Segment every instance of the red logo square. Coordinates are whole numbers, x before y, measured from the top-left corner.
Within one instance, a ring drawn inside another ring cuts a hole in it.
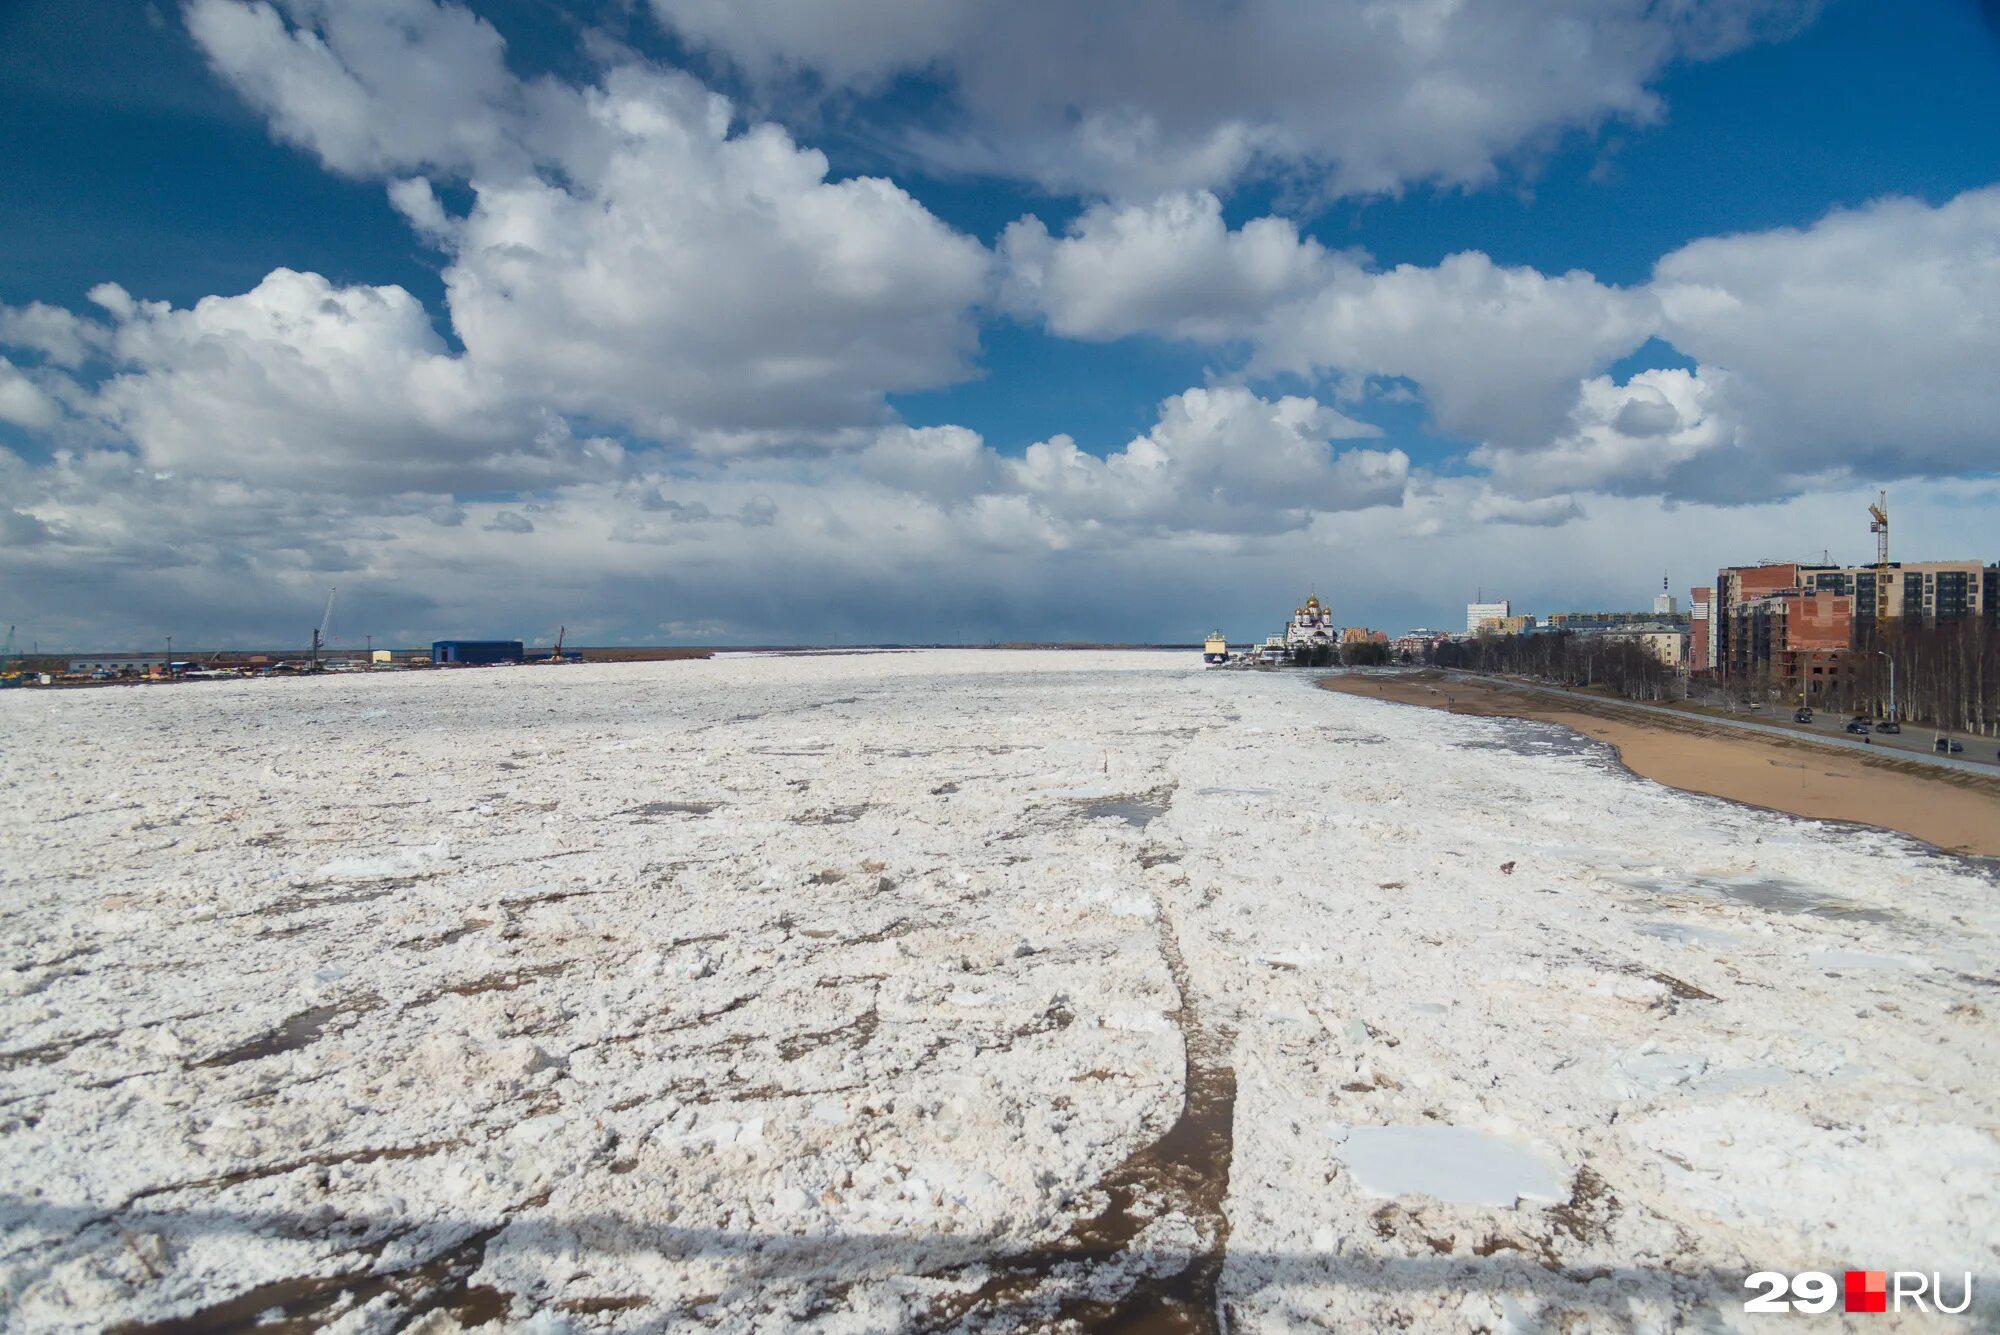
[[[1852,1313],[1882,1313],[1886,1311],[1886,1272],[1860,1271],[1848,1271],[1844,1273],[1845,1311]]]

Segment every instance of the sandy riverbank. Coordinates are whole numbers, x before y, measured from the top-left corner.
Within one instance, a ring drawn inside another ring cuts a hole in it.
[[[1391,676],[1347,676],[1326,678],[1320,685],[1339,692],[1483,717],[1510,717],[1556,723],[1610,743],[1630,770],[1662,784],[1813,819],[1848,821],[1906,833],[1951,852],[2000,857],[2000,781],[1931,770],[1917,762],[1855,755],[1809,743],[1757,738],[1692,716],[1684,721],[1624,708],[1611,701],[1568,701],[1500,684],[1473,682],[1426,673]]]

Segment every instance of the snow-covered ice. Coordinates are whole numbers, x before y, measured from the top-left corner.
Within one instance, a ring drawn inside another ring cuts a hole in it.
[[[1188,655],[944,651],[432,673],[0,695],[0,902],[10,965],[0,986],[0,1325],[29,1330],[271,1319],[343,1329],[1107,1329],[1169,1303],[1226,1308],[1229,1329],[1755,1330],[1740,1284],[1749,1271],[1862,1268],[1975,1272],[1974,1326],[2000,1313],[2000,952],[1997,877],[1894,835],[1802,821],[1656,787],[1536,725],[1450,716],[1313,690],[1302,675],[1203,672]]]

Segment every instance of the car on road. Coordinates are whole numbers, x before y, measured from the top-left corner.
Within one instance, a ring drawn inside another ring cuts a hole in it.
[[[1876,732],[1888,734],[1901,734],[1900,724],[1890,718],[1875,725]]]
[[[1864,720],[1853,720],[1845,725],[1845,731],[1851,734],[1868,734],[1871,730],[1871,726]]]
[[[1934,739],[1934,750],[1943,753],[1963,753],[1963,748],[1962,744],[1954,740],[1941,736]]]
[[[1813,722],[1813,713],[1810,709],[1802,708],[1795,712],[1794,717],[1794,722],[1804,724]]]

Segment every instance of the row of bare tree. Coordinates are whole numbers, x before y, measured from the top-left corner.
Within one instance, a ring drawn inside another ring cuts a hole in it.
[[[1895,711],[1901,719],[1937,728],[1989,736],[2000,734],[2000,624],[1973,616],[1931,627],[1893,623],[1883,631],[1862,634],[1856,647],[1844,661],[1832,704],[1855,713],[1883,717],[1890,713],[1890,662],[1894,662]]]
[[[1634,639],[1558,631],[1527,635],[1482,635],[1466,641],[1448,641],[1433,647],[1427,659],[1436,666],[1474,671],[1506,673],[1571,687],[1601,686],[1630,699],[1655,701],[1679,695],[1679,673]]]
[[[1886,718],[1891,711],[1889,663],[1894,662],[1895,714],[1909,723],[1984,736],[2000,735],[2000,626],[1988,619],[1973,617],[1930,627],[1893,623],[1882,631],[1864,630],[1828,690],[1811,701],[1818,707]],[[1553,632],[1518,636],[1485,636],[1437,645],[1427,659],[1436,666],[1519,675],[1564,686],[1600,686],[1634,700],[1660,700],[1685,693],[1678,669],[1658,661],[1640,642],[1612,637]],[[1751,678],[1717,683],[1745,697],[1780,702],[1785,685],[1768,669]]]

